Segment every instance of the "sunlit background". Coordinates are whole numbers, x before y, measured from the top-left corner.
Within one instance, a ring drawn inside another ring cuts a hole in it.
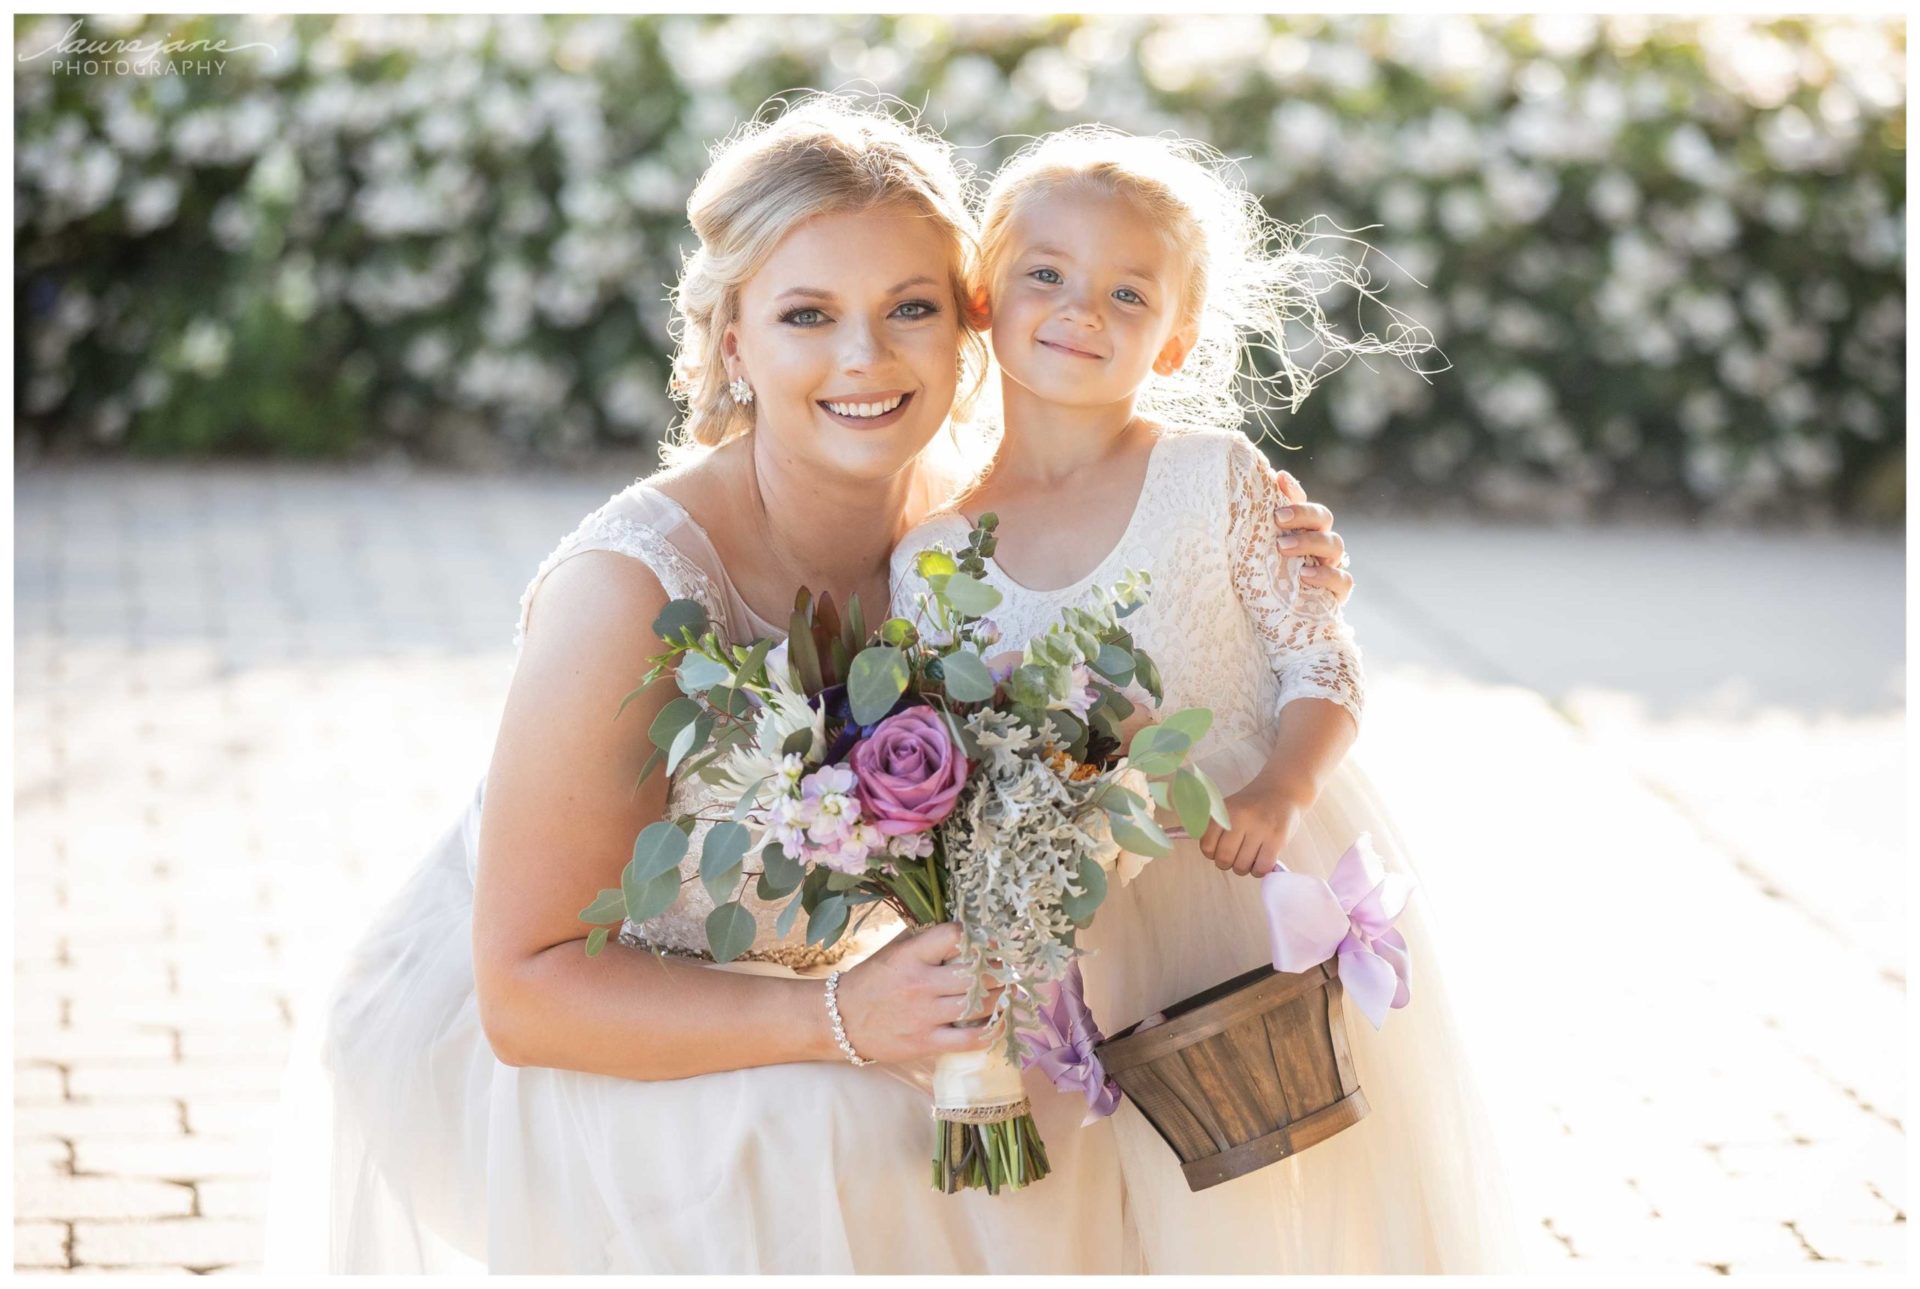
[[[1028,135],[1082,120],[1195,135],[1226,151],[1280,219],[1323,217],[1365,239],[1384,299],[1430,329],[1451,367],[1424,380],[1392,361],[1350,365],[1283,422],[1275,456],[1336,508],[1360,583],[1349,612],[1367,656],[1371,698],[1359,755],[1402,813],[1500,1119],[1538,1265],[1564,1270],[1889,1270],[1905,1263],[1904,1017],[1905,23],[1893,19],[1568,17],[898,18],[29,17],[16,19],[15,1266],[25,1270],[250,1269],[259,1262],[267,1115],[310,965],[354,931],[464,804],[490,754],[521,586],[577,518],[647,469],[666,425],[667,288],[689,243],[683,203],[712,146],[773,94],[803,87],[877,89],[919,109],[984,177]],[[60,49],[83,41],[225,39],[230,52],[140,59]]]

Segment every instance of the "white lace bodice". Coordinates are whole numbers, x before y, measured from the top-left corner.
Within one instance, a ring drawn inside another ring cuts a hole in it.
[[[523,593],[514,641],[516,663],[536,590],[550,571],[571,556],[590,550],[612,550],[642,561],[655,573],[669,597],[694,599],[704,606],[712,623],[736,643],[745,644],[763,636],[784,637],[784,630],[755,615],[733,587],[706,533],[678,503],[641,479],[588,515],[543,561]],[[698,876],[702,841],[711,824],[701,823],[694,828],[682,867],[682,894],[665,912],[640,924],[624,922],[618,934],[619,942],[681,956],[710,959],[704,925],[715,904]],[[741,957],[803,970],[837,962],[855,948],[851,932],[828,951],[806,944],[804,918],[783,938],[774,926],[790,895],[771,905],[760,900],[750,879],[739,897],[760,928],[753,947]],[[694,776],[673,782],[667,805],[670,814],[693,812],[711,799],[709,786]],[[750,854],[748,871],[758,869]],[[614,885],[617,874],[603,884]]]
[[[1332,594],[1299,581],[1306,557],[1282,558],[1274,510],[1284,502],[1272,468],[1245,435],[1196,430],[1165,434],[1155,443],[1135,511],[1115,548],[1088,575],[1068,587],[1039,592],[1013,581],[990,559],[987,578],[1005,599],[991,615],[1003,632],[1002,648],[1015,649],[1049,626],[1067,606],[1087,603],[1129,568],[1147,571],[1151,579],[1149,602],[1125,623],[1162,672],[1165,711],[1201,705],[1214,712],[1213,726],[1197,753],[1248,740],[1272,740],[1280,708],[1302,697],[1339,702],[1358,722],[1364,698],[1360,652]],[[970,522],[958,513],[944,512],[911,529],[895,551],[892,568],[895,613],[910,617],[923,583],[914,571],[914,555],[932,545],[963,547]]]

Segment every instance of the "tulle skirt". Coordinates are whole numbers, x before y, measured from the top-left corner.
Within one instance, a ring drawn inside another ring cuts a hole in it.
[[[1084,1128],[1085,1099],[1056,1091],[1034,1070],[1024,1075],[1053,1171],[1022,1192],[941,1194],[931,1187],[929,1066],[792,1063],[653,1082],[498,1063],[477,1020],[470,943],[480,794],[302,1006],[277,1129],[267,1248],[268,1271],[435,1272],[1184,1273],[1481,1272],[1521,1265],[1502,1166],[1449,1005],[1433,916],[1419,888],[1398,924],[1411,945],[1413,999],[1377,1032],[1350,1006],[1346,1023],[1369,1116],[1294,1157],[1199,1193],[1189,1192],[1175,1156],[1130,1101]],[[1269,960],[1257,880],[1222,873],[1185,841],[1110,896],[1083,940],[1087,1003],[1107,1033]],[[1350,759],[1335,775],[1282,860],[1292,869],[1323,876],[1363,830],[1391,868],[1410,872],[1405,846],[1365,773]],[[1265,753],[1253,744],[1216,749],[1201,761],[1228,792],[1250,779]],[[793,974],[765,963],[710,968]],[[868,934],[868,953],[898,928]]]
[[[1138,1247],[1129,1237],[1111,1122],[1080,1129],[1085,1100],[1058,1094],[1037,1071],[1025,1075],[1053,1173],[1022,1191],[941,1193],[932,1188],[929,1066],[788,1063],[656,1082],[498,1063],[478,1021],[469,941],[480,793],[302,1009],[278,1116],[268,1229],[268,1271],[402,1272],[1117,1273],[1139,1269]],[[774,964],[744,963],[706,968],[794,975]],[[870,933],[863,954],[899,930]]]
[[[1436,924],[1427,894],[1418,887],[1398,922],[1412,959],[1410,1004],[1390,1012],[1379,1032],[1350,1004],[1345,1009],[1351,1052],[1371,1113],[1351,1127],[1291,1158],[1197,1193],[1189,1190],[1175,1154],[1131,1101],[1123,1100],[1112,1119],[1131,1213],[1146,1268],[1155,1273],[1470,1273],[1520,1270],[1523,1264],[1506,1175],[1447,993]],[[1258,879],[1220,872],[1191,841],[1180,841],[1171,855],[1153,860],[1130,883],[1113,891],[1080,941],[1093,953],[1082,961],[1087,1005],[1108,1035],[1205,989],[1272,961]],[[1359,764],[1350,756],[1335,773],[1281,859],[1290,870],[1325,877],[1360,833],[1368,832],[1388,869],[1416,876],[1383,800]],[[1267,744],[1258,739],[1214,749],[1199,761],[1227,794],[1248,783],[1266,759]]]

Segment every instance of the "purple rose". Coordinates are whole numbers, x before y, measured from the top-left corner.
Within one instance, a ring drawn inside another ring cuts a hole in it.
[[[932,708],[922,706],[904,710],[880,722],[869,736],[854,747],[849,758],[857,779],[855,793],[867,817],[883,836],[896,836],[925,832],[944,820],[952,811],[965,784],[968,766],[965,757],[953,744],[941,718]]]

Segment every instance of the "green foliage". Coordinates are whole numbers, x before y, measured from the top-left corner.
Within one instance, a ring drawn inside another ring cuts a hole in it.
[[[684,204],[713,144],[776,92],[863,79],[914,104],[988,172],[1028,135],[1087,119],[1199,136],[1232,157],[1277,217],[1324,234],[1304,249],[1364,259],[1386,301],[1432,331],[1440,375],[1355,363],[1279,421],[1278,457],[1319,493],[1361,487],[1378,502],[1445,494],[1499,507],[1656,501],[1735,514],[1779,503],[1889,517],[1904,509],[1905,32],[1897,17],[1226,15],[984,17],[847,14],[366,18],[187,16],[87,20],[89,39],[262,41],[277,48],[231,51],[218,74],[52,74],[47,58],[16,63],[17,435],[29,443],[103,446],[153,454],[460,455],[475,447],[559,457],[657,441],[671,422],[667,289],[689,244]],[[50,15],[16,22],[17,52],[53,45],[70,20]],[[1390,322],[1328,300],[1328,316],[1348,337]],[[977,544],[950,571],[978,573]]]

